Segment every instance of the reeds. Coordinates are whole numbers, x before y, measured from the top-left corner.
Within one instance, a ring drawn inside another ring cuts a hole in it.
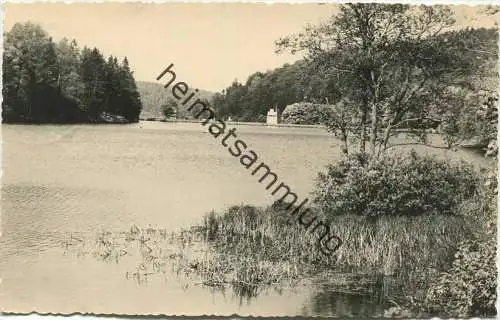
[[[284,265],[284,269],[292,269],[288,276],[296,276],[303,272],[311,272],[329,269],[370,274],[395,275],[412,272],[421,268],[443,268],[455,251],[458,242],[471,233],[474,226],[465,216],[441,216],[437,215],[414,217],[382,217],[375,219],[348,215],[335,217],[330,223],[332,233],[341,238],[344,244],[331,256],[327,256],[321,252],[317,246],[317,236],[306,231],[302,227],[290,222],[285,211],[271,207],[265,209],[248,206],[231,207],[221,215],[211,213],[205,217],[203,224],[199,230],[204,233],[206,241],[214,245],[220,253],[227,255],[241,255],[259,261],[266,261]]]

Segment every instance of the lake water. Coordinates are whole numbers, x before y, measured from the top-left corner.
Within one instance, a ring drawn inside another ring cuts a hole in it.
[[[144,122],[130,125],[42,125],[3,125],[1,215],[2,237],[0,241],[0,269],[1,275],[0,300],[5,311],[16,312],[31,310],[36,306],[36,311],[69,313],[78,310],[100,313],[195,314],[244,315],[359,315],[383,312],[382,303],[376,299],[336,292],[334,288],[322,285],[298,287],[277,292],[271,289],[248,302],[229,293],[213,292],[199,286],[184,287],[176,278],[139,284],[124,278],[129,266],[125,264],[100,263],[93,259],[80,259],[62,253],[61,244],[71,234],[93,235],[100,230],[120,231],[129,229],[131,225],[159,227],[174,231],[198,222],[204,213],[243,203],[266,205],[276,200],[221,144],[221,139],[214,139],[200,124]],[[340,156],[339,142],[322,129],[249,126],[238,126],[236,134],[287,184],[302,198],[308,196],[318,172]],[[460,151],[458,156],[481,163],[481,157]],[[457,153],[442,153],[446,156],[457,157]]]

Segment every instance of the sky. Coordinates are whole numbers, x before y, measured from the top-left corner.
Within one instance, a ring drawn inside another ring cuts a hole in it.
[[[214,91],[219,91],[228,86],[236,79],[244,83],[250,74],[259,71],[263,72],[279,67],[285,63],[292,63],[301,57],[288,54],[276,54],[274,41],[282,37],[299,32],[308,24],[315,24],[338,12],[336,5],[296,4],[188,3],[145,4],[141,3],[35,3],[29,4],[9,3],[4,6],[4,30],[8,31],[17,22],[31,21],[40,24],[56,42],[64,37],[77,40],[79,46],[97,47],[107,56],[111,54],[120,58],[127,56],[136,80],[156,82],[155,78],[172,62],[179,81],[185,81],[191,87]],[[457,22],[463,25],[490,27],[494,25],[494,18],[478,14],[478,7],[456,6]]]

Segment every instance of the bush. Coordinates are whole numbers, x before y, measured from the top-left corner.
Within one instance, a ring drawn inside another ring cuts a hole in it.
[[[420,156],[412,151],[410,155],[386,155],[381,158],[372,161],[366,156],[351,156],[328,168],[328,172],[320,175],[314,192],[316,205],[328,216],[351,214],[366,216],[395,215],[405,215],[414,216],[424,214],[456,214],[455,208],[464,200],[469,199],[476,194],[479,186],[479,179],[473,168],[463,162],[459,163],[452,163],[429,156]]]
[[[287,106],[282,114],[282,119],[283,123],[292,124],[297,124],[310,125],[321,124],[324,117],[324,113],[325,109],[324,105],[316,104],[305,102],[301,102],[299,103],[295,103]]]

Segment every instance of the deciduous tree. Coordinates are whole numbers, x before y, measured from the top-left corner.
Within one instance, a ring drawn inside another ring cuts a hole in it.
[[[437,102],[445,101],[444,96],[454,93],[451,87],[461,87],[470,84],[469,78],[476,73],[484,60],[483,54],[475,52],[476,59],[471,59],[462,52],[470,49],[466,32],[444,32],[453,26],[454,20],[449,7],[437,6],[415,6],[387,4],[347,4],[341,6],[339,14],[333,17],[326,23],[307,27],[304,32],[277,40],[277,50],[295,52],[304,51],[308,60],[312,61],[314,66],[331,80],[336,79],[338,83],[335,88],[343,99],[348,102],[344,107],[352,109],[353,123],[349,127],[359,142],[359,151],[366,152],[365,146],[368,142],[370,153],[376,156],[391,146],[391,138],[402,128],[411,128],[411,133],[419,138],[419,143],[426,143],[426,123],[441,122],[450,114],[449,110],[443,110],[448,104],[437,105]]]

